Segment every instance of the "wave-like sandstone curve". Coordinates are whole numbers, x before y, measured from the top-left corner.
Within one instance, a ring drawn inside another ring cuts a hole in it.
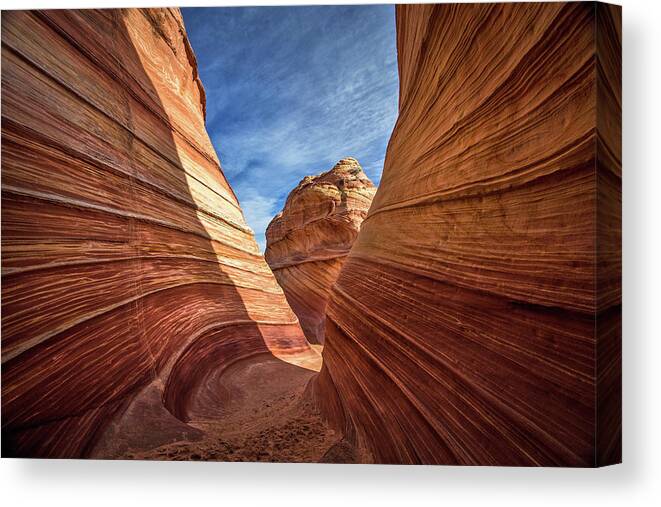
[[[259,250],[234,194],[225,178],[205,128],[205,98],[194,58],[178,9],[3,11],[2,24],[2,402],[3,455],[45,457],[112,456],[120,442],[127,446],[157,445],[174,434],[193,436],[200,432],[186,425],[189,392],[211,371],[245,357],[266,352],[279,356],[311,353],[297,320]]]
[[[314,390],[323,413],[375,461],[390,463],[595,466],[620,461],[620,364],[621,118],[620,94],[621,8],[591,3],[519,4],[453,4],[396,6],[400,91],[399,116],[388,146],[381,183],[356,241],[342,269],[328,304],[323,368]]]
[[[350,157],[341,160],[330,170],[315,176],[306,176],[289,195],[282,211],[276,215],[267,228],[265,257],[294,312],[298,317],[307,339],[312,343],[323,344],[326,306],[330,291],[350,250],[369,208],[376,189],[356,159]]]

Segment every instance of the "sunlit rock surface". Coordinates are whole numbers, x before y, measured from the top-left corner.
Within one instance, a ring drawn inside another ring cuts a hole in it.
[[[289,195],[284,208],[270,223],[266,232],[267,243],[265,257],[275,275],[310,342],[322,344],[324,337],[325,312],[329,294],[344,261],[358,233],[361,224],[367,213],[376,189],[356,160],[352,158],[341,159],[331,170],[315,176],[306,176]]]
[[[311,352],[296,319],[261,254],[234,195],[223,174],[204,126],[205,96],[178,9],[108,10],[2,12],[2,455],[67,457],[115,455],[121,446],[149,447],[181,437],[194,438],[201,432],[186,425],[191,393],[212,373],[236,360],[264,351],[282,357]]]
[[[323,368],[314,391],[324,413],[376,462],[505,465],[596,465],[620,460],[620,209],[621,197],[620,94],[621,8],[588,3],[520,4],[477,4],[409,5],[396,7],[400,92],[399,117],[389,144],[381,183],[349,257],[344,264],[328,304]]]

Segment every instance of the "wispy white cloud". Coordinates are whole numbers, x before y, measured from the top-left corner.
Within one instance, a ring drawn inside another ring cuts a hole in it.
[[[249,225],[254,229],[260,246],[264,246],[264,231],[270,220],[281,208],[287,195],[304,176],[328,170],[339,158],[355,156],[375,183],[379,182],[386,146],[396,117],[398,90],[393,6],[359,6],[284,7],[183,9],[187,30],[198,59],[201,77],[207,91],[207,128],[219,154],[223,168],[239,199]]]
[[[248,188],[243,193],[242,206],[246,220],[252,228],[263,232],[256,237],[259,247],[263,253],[265,249],[265,238],[263,234],[271,220],[276,212],[274,211],[278,204],[277,198],[261,195],[256,189]]]

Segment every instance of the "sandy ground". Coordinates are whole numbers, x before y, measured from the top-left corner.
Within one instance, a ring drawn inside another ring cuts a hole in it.
[[[120,458],[129,459],[187,460],[288,462],[351,462],[355,460],[353,450],[342,440],[340,435],[324,423],[315,407],[304,396],[306,385],[322,365],[318,349],[316,355],[286,362],[269,355],[261,355],[234,365],[218,376],[211,375],[205,384],[199,387],[191,404],[189,425],[204,432],[203,439],[192,441],[184,440],[164,445],[148,451],[136,453],[127,452]]]

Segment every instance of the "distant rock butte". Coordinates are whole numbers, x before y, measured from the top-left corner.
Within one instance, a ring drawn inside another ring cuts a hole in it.
[[[266,260],[284,291],[289,303],[299,319],[306,336],[310,342],[322,344],[324,339],[325,312],[329,294],[367,213],[376,189],[355,158],[346,158],[341,160],[330,170],[319,175],[305,177],[289,195],[284,208],[270,223],[266,232]]]
[[[225,178],[204,126],[205,97],[179,9],[8,11],[2,14],[2,427],[3,456],[57,457],[114,456],[129,449],[149,448],[180,438],[199,439],[201,432],[187,424],[192,392],[205,385],[208,376],[240,359],[265,351],[284,358],[312,354],[295,316],[259,250],[233,192]]]
[[[397,5],[396,14],[400,93],[398,119],[388,146],[382,178],[372,206],[335,285],[328,303],[323,367],[313,390],[324,414],[372,461],[387,463],[595,466],[619,461],[621,430],[620,349],[621,133],[621,8],[593,3],[488,3],[480,4]]]

